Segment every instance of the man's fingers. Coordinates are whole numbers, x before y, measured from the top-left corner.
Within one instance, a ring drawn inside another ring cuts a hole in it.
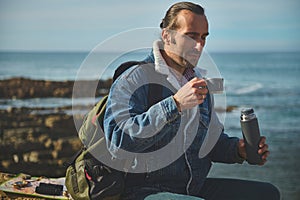
[[[192,84],[192,87],[199,88],[205,88],[207,85],[204,79],[201,79],[196,77],[194,78],[189,82]]]
[[[266,144],[258,150],[259,155],[260,154],[264,154],[263,153],[268,151],[268,145]]]
[[[204,100],[206,97],[206,95],[204,94],[198,94],[196,95],[198,100]]]
[[[261,158],[264,160],[268,159],[266,158],[271,154],[269,153],[271,152],[268,151],[264,152],[264,153]]]
[[[240,139],[239,142],[239,146],[241,147],[245,147],[245,143],[243,139]]]
[[[262,163],[258,165],[260,165],[260,166],[264,165],[267,161],[267,157],[271,154],[269,153],[271,152],[267,151],[262,155],[261,159],[262,157]]]
[[[265,145],[266,141],[266,137],[262,136],[261,135],[259,146],[261,148]]]
[[[203,79],[195,78],[191,80],[192,88],[195,88],[195,94],[199,96],[200,99],[202,97],[202,99],[206,98],[206,94],[208,93],[208,91],[206,83]],[[201,96],[201,95],[205,95],[205,96]]]

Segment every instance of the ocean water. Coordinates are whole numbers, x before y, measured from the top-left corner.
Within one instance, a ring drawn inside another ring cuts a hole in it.
[[[280,190],[282,195],[282,199],[300,199],[300,163],[299,159],[300,145],[300,90],[299,86],[300,68],[300,53],[254,53],[250,54],[220,54],[212,55],[226,81],[227,89],[227,105],[235,105],[239,108],[230,113],[227,113],[225,123],[225,129],[228,134],[241,137],[241,131],[239,121],[240,109],[244,107],[253,107],[258,117],[261,134],[266,136],[270,151],[270,155],[267,163],[263,166],[252,166],[246,163],[239,165],[235,165],[215,164],[211,171],[210,176],[217,177],[239,178],[266,181],[275,184]]]
[[[246,163],[240,165],[214,164],[209,176],[249,179],[271,182],[279,188],[282,194],[282,199],[300,199],[300,163],[299,159],[300,145],[300,89],[299,85],[300,71],[300,52],[290,53],[264,52],[262,53],[209,53],[225,81],[226,97],[227,106],[236,106],[235,110],[226,114],[225,123],[225,130],[229,135],[242,137],[239,119],[241,109],[245,107],[253,107],[257,115],[262,135],[266,136],[271,154],[267,163],[263,166],[252,166]],[[87,52],[0,52],[0,79],[5,79],[13,77],[24,77],[33,79],[56,80],[75,80],[88,54]],[[99,78],[99,73],[94,73],[94,70],[101,72],[100,78],[105,79],[111,77],[115,66],[125,60],[141,60],[146,56],[146,52],[131,53],[124,55],[122,59],[115,60],[118,54],[106,52],[99,54],[101,62],[93,65],[80,75],[80,79],[94,79]],[[42,99],[36,98],[27,100],[9,99],[0,99],[0,109],[5,109],[9,107],[45,107],[49,108],[72,105],[71,99],[61,98],[48,98]],[[95,99],[78,99],[73,103],[80,105],[94,103]],[[105,67],[108,62],[110,64],[108,68]]]

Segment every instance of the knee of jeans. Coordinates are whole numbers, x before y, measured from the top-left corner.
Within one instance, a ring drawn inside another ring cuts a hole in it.
[[[265,190],[268,196],[268,199],[276,200],[280,200],[280,192],[278,188],[272,184],[268,183],[266,183],[266,185]]]

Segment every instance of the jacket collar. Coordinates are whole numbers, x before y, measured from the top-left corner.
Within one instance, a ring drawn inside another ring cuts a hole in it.
[[[163,42],[160,40],[156,40],[153,44],[153,48],[151,52],[148,56],[144,61],[150,63],[154,63],[155,67],[155,71],[159,73],[167,76],[167,79],[173,87],[174,87],[178,90],[180,88],[180,84],[178,82],[176,78],[170,71],[170,67],[169,67],[161,54],[160,50],[164,49],[163,48]]]
[[[161,50],[163,49],[163,43],[161,40],[157,40],[153,42],[153,47],[151,52],[148,56],[144,61],[148,63],[154,63],[155,65],[155,70],[159,73],[163,74],[167,76],[167,80],[176,88],[179,89],[180,87],[179,83],[178,83],[176,78],[170,71],[170,67],[169,67],[161,54]],[[204,76],[206,76],[207,72],[205,69],[202,69],[198,67],[196,67],[194,68],[195,72],[195,75],[200,78]]]

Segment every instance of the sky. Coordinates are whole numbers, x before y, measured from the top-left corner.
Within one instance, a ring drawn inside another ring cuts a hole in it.
[[[97,0],[0,0],[0,51],[89,51],[102,42],[122,32],[138,28],[151,27],[158,27],[167,9],[177,1],[169,0],[153,0],[149,1],[135,0],[118,1],[114,0],[105,1]],[[294,0],[203,0],[193,2],[198,3],[204,7],[209,23],[209,30],[210,34],[207,40],[206,49],[217,52],[224,51],[238,52],[243,51],[300,51],[300,0]],[[146,37],[141,34],[134,37]]]

